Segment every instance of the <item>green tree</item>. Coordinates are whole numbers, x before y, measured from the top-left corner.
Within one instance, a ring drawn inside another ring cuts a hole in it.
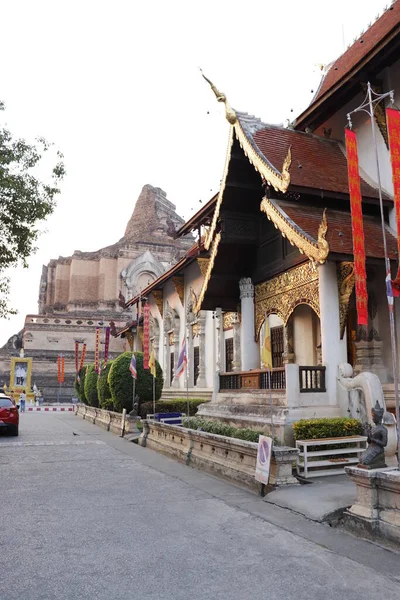
[[[97,379],[97,392],[99,404],[102,409],[105,405],[110,406],[111,402],[111,393],[108,382],[108,376],[112,365],[112,361],[109,361],[106,366],[101,372]]]
[[[0,275],[7,268],[15,266],[20,262],[27,268],[27,259],[36,249],[35,244],[39,235],[38,224],[52,213],[55,207],[55,197],[60,192],[59,185],[65,174],[62,154],[57,152],[56,164],[51,170],[48,180],[43,180],[38,177],[38,168],[42,173],[47,167],[47,158],[46,153],[53,147],[43,138],[37,138],[36,145],[29,144],[23,139],[14,138],[12,134],[4,125],[0,124]],[[17,312],[8,306],[9,279],[3,275],[0,279],[0,317],[6,317]],[[0,112],[4,110],[4,104],[0,101]]]
[[[84,391],[87,402],[90,406],[97,407],[99,406],[97,388],[97,384],[98,374],[95,369],[95,364],[91,364],[87,366],[86,376],[84,383]]]
[[[87,368],[86,364],[80,370],[77,378],[76,376],[74,385],[78,398],[82,403],[87,404],[88,404],[88,402],[85,395],[85,380]]]
[[[130,412],[133,406],[133,379],[129,370],[129,367],[132,356],[132,352],[125,352],[114,359],[108,378],[112,398],[115,410],[121,413],[123,408]],[[139,404],[149,401],[153,399],[153,377],[149,370],[144,370],[143,365],[143,353],[135,351],[137,376],[135,387],[135,396],[139,396]],[[163,385],[163,372],[161,367],[156,360],[156,376],[155,397],[157,401],[161,397]]]

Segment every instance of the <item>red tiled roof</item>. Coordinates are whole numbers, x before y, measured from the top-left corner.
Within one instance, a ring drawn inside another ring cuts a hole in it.
[[[326,236],[331,252],[341,254],[353,255],[351,217],[349,212],[328,209],[326,213],[328,228]],[[292,204],[284,201],[275,201],[291,220],[300,228],[316,240],[318,237],[318,230],[323,214],[323,208]],[[383,258],[384,254],[382,236],[381,223],[379,218],[370,216],[364,216],[363,219],[366,256],[373,258]],[[396,237],[386,228],[388,253],[391,259],[397,259],[397,242]]]
[[[291,148],[292,161],[290,169],[290,185],[343,194],[348,194],[348,184],[347,163],[345,155],[337,141],[327,139],[317,136],[273,125],[265,125],[259,129],[252,136],[259,151],[274,168],[280,171],[290,146]],[[379,193],[361,178],[361,187],[362,195],[366,197],[377,198]],[[246,131],[246,135],[250,135],[250,131]]]
[[[308,113],[315,103],[324,96],[328,96],[338,84],[352,72],[362,61],[367,60],[369,56],[385,39],[394,29],[398,28],[400,20],[400,1],[396,0],[382,15],[379,19],[368,28],[331,66],[323,79],[317,92],[310,106],[297,118],[298,124],[302,121],[303,114]]]
[[[214,211],[214,207],[218,198],[218,194],[216,194],[203,206],[183,225],[178,229],[176,233],[178,238],[189,233],[200,224],[206,221],[212,217]]]

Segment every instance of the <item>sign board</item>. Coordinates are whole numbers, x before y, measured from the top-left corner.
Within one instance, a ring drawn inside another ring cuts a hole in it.
[[[256,466],[255,477],[256,480],[264,484],[268,484],[269,479],[270,465],[272,450],[272,438],[260,435],[259,437]]]

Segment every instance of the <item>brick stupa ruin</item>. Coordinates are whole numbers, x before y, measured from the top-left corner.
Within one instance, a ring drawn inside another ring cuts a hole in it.
[[[42,390],[45,400],[56,400],[58,391],[57,374],[57,356],[62,353],[65,358],[65,380],[61,392],[61,399],[70,400],[74,395],[73,385],[75,373],[74,342],[78,340],[87,344],[87,363],[93,362],[96,326],[106,327],[113,320],[117,328],[125,325],[132,317],[130,309],[125,309],[120,299],[120,292],[126,299],[137,293],[162,274],[178,261],[193,243],[193,238],[176,239],[175,232],[185,221],[177,215],[175,205],[168,200],[165,191],[146,184],[137,199],[133,213],[127,225],[124,236],[116,243],[93,252],[75,251],[72,256],[53,259],[43,268],[40,282],[38,314],[26,315],[22,337],[13,336],[0,351],[0,384],[9,385],[10,361],[11,356],[19,356],[21,343],[25,354],[33,359],[32,383]],[[115,356],[125,349],[123,339],[110,337],[110,355]]]

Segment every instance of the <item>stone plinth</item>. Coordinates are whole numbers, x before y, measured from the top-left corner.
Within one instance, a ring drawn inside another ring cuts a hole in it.
[[[359,341],[354,344],[356,351],[356,363],[354,367],[354,373],[356,374],[367,371],[367,372],[371,372],[377,375],[382,383],[386,383],[388,379],[388,371],[383,362],[383,341],[373,340],[371,341]]]
[[[345,523],[351,529],[367,536],[380,537],[400,543],[400,469],[392,468],[368,470],[355,467],[346,467],[345,471],[357,487],[357,501],[345,514]]]
[[[175,458],[180,461],[219,476],[256,491],[260,491],[260,485],[255,479],[255,472],[257,452],[257,444],[255,443],[171,425],[145,420],[142,434],[139,439],[139,444]],[[271,460],[270,477],[270,486],[277,486],[299,483],[292,475],[292,468],[298,452],[296,448],[280,447],[274,447]]]

